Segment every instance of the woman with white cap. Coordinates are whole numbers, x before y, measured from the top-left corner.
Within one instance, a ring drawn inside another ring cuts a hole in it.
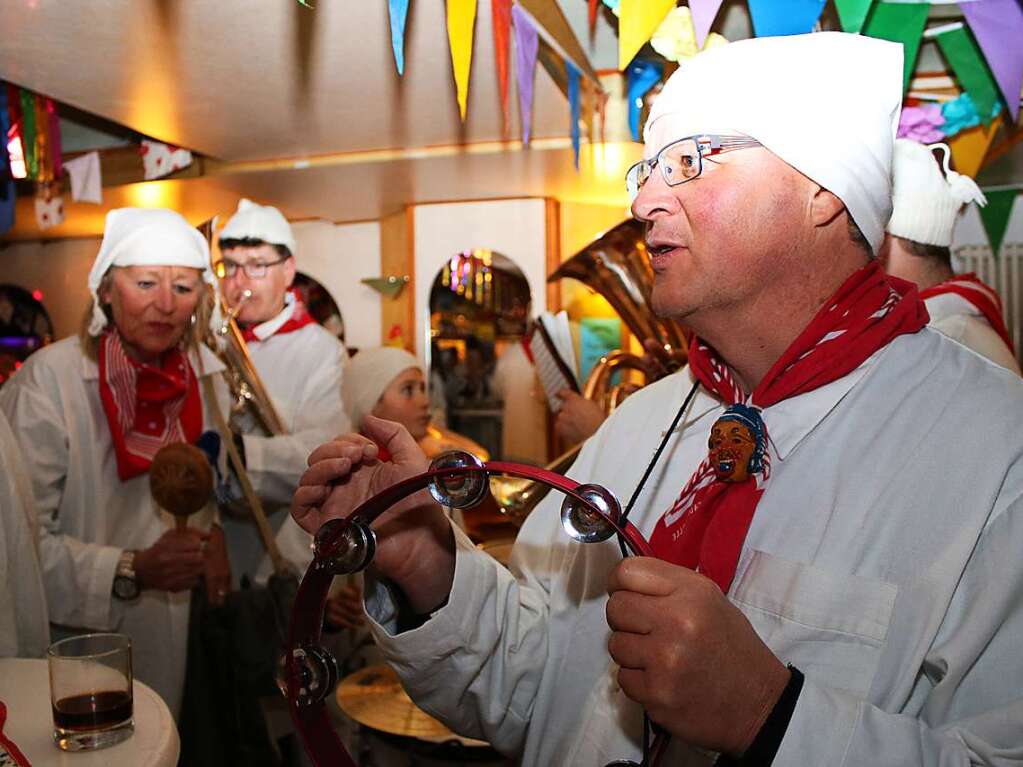
[[[189,530],[176,532],[174,519],[156,505],[150,494],[148,470],[156,451],[174,442],[195,443],[208,427],[199,379],[218,373],[224,366],[200,341],[200,330],[207,326],[213,303],[208,245],[202,235],[177,213],[167,210],[119,209],[108,213],[103,240],[88,280],[93,300],[80,333],[34,353],[0,393],[0,408],[17,434],[31,480],[41,527],[40,557],[54,635],[113,629],[132,637],[134,674],[159,692],[174,713],[179,709],[184,679],[190,590],[203,576],[212,602],[222,601],[230,582],[222,534],[212,523],[212,505],[191,518]]]

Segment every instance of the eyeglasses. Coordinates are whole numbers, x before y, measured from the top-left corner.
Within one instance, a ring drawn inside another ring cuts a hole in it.
[[[224,258],[216,264],[215,271],[219,279],[230,278],[235,276],[239,268],[243,270],[246,276],[251,279],[257,279],[265,277],[269,268],[277,265],[287,260],[291,256],[285,256],[274,261],[268,262],[257,261],[253,262],[239,263],[230,259]]]
[[[760,142],[744,136],[697,135],[683,138],[664,146],[651,160],[642,160],[631,167],[626,173],[626,185],[631,201],[635,200],[640,190],[652,174],[654,168],[659,166],[664,180],[668,186],[676,186],[696,178],[701,174],[703,167],[703,158],[732,150],[761,146]]]

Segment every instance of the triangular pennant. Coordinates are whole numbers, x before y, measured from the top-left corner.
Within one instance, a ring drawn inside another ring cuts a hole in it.
[[[643,102],[643,97],[661,78],[663,74],[663,67],[659,62],[637,59],[630,64],[627,73],[627,87],[628,115],[630,130],[635,141],[641,141],[639,124]]]
[[[570,132],[573,148],[575,169],[579,170],[580,134],[579,122],[580,118],[580,72],[572,63],[566,60],[568,98],[570,110]]]
[[[969,94],[978,114],[985,124],[989,124],[993,117],[992,112],[998,98],[997,86],[977,46],[966,27],[959,26],[937,35],[937,42],[963,89]]]
[[[34,98],[35,124],[36,128],[35,147],[35,154],[38,165],[36,179],[46,183],[54,180],[50,131],[50,120],[46,111],[44,98],[36,94]]]
[[[389,15],[392,49],[398,74],[403,76],[404,64],[404,40],[409,0],[389,0]]]
[[[877,2],[867,21],[863,33],[868,36],[900,43],[904,46],[904,82],[903,91],[907,89],[913,73],[924,27],[930,7],[928,3]]]
[[[597,0],[589,0],[588,15],[589,31],[591,38],[595,35],[595,31],[599,1]]]
[[[984,159],[1002,122],[1002,117],[998,116],[988,127],[981,125],[961,131],[947,142],[951,150],[956,170],[961,174],[971,177],[975,177],[982,165]]]
[[[80,202],[102,203],[102,181],[100,161],[98,152],[93,151],[86,154],[67,161],[64,166],[70,178],[71,193],[73,201]]]
[[[722,4],[723,0],[689,0],[689,7],[691,12],[694,28],[697,48],[702,48],[705,40]]]
[[[37,225],[40,230],[44,230],[63,224],[65,216],[64,210],[63,198],[59,196],[48,197],[43,195],[35,197],[35,215]]]
[[[465,119],[467,107],[467,96],[472,55],[474,26],[477,4],[476,0],[447,0],[447,28],[460,115],[461,119]]]
[[[522,140],[524,145],[529,145],[533,99],[533,88],[537,58],[538,44],[538,34],[528,15],[517,4],[512,6],[512,14],[516,48],[516,82],[519,96],[520,116],[522,123]]]
[[[0,81],[0,134],[4,139],[4,146],[0,148],[0,235],[13,228],[14,221],[16,190],[9,164],[9,155],[5,145],[12,123],[8,106],[8,89],[7,84]]]
[[[775,0],[748,0],[749,8],[755,35],[759,37],[803,34],[811,31],[819,18],[826,0],[789,0],[783,4]]]
[[[619,70],[625,70],[644,44],[646,44],[670,10],[676,5],[676,0],[621,0],[619,7]]]
[[[993,256],[997,258],[1009,221],[1018,190],[1013,189],[985,192],[988,205],[978,208],[988,237]]]
[[[1020,95],[1023,88],[1023,8],[1017,0],[978,0],[961,3],[959,7],[985,55],[988,64],[1008,105],[1014,123],[1019,118]]]
[[[492,22],[496,61],[503,118],[504,131],[507,131],[510,120],[509,116],[508,75],[509,40],[511,17],[511,0],[492,0]]]
[[[51,160],[54,178],[59,179],[62,175],[63,170],[62,155],[62,141],[56,104],[51,98],[45,98],[44,103],[46,113],[49,126],[49,132]]]
[[[36,154],[35,101],[33,94],[29,91],[20,88],[20,100],[22,119],[22,127],[21,134],[27,177],[34,180],[38,174],[38,160]]]
[[[873,0],[834,0],[840,23],[844,32],[856,34],[860,33]]]

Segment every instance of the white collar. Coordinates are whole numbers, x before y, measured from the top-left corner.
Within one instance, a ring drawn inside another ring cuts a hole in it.
[[[925,299],[924,302],[932,323],[943,320],[952,316],[961,315],[984,316],[970,301],[954,293],[943,293]]]
[[[252,328],[252,332],[259,341],[265,341],[276,333],[292,316],[294,312],[296,304],[296,298],[290,290],[285,293],[285,304],[283,309],[274,317]]]

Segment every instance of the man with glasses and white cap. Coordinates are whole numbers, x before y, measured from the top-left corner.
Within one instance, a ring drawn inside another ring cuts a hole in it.
[[[888,274],[916,283],[930,315],[929,325],[1001,366],[1018,373],[1020,369],[1004,319],[1001,300],[997,292],[972,273],[956,275],[952,269],[950,248],[954,226],[964,207],[971,202],[983,206],[987,200],[972,179],[949,169],[950,148],[945,144],[923,145],[907,139],[896,139],[893,159],[893,212],[879,257]],[[943,152],[944,174],[933,151]]]
[[[555,493],[534,510],[518,535],[509,573],[481,553],[420,494],[381,521],[365,605],[378,643],[416,702],[460,733],[483,738],[529,765],[649,764],[647,719],[672,737],[661,765],[994,765],[1019,761],[1023,715],[1023,557],[1023,382],[926,327],[927,313],[914,285],[886,277],[875,259],[891,209],[891,155],[902,92],[902,49],[885,41],[838,32],[742,40],[698,55],[673,74],[654,103],[645,130],[645,160],[629,173],[634,216],[646,222],[656,312],[682,321],[695,332],[687,367],[631,395],[585,444],[570,476],[613,490],[657,556],[624,559],[615,540],[583,545],[565,536]],[[393,457],[381,464],[368,440],[352,434],[317,448],[293,502],[292,514],[307,530],[350,511],[366,494],[427,468],[410,437],[393,423],[375,421],[368,431]]]
[[[240,431],[237,442],[256,495],[266,503],[275,527],[283,521],[284,515],[272,513],[286,509],[312,449],[319,443],[350,428],[342,407],[341,392],[342,367],[348,355],[340,341],[311,317],[293,283],[296,273],[296,243],[290,224],[277,209],[243,199],[218,236],[222,259],[217,267],[228,306],[237,307],[237,319],[255,367],[285,425],[288,434],[275,436],[262,433],[254,422],[235,420],[232,426]],[[251,518],[235,519],[226,517],[224,522],[235,576],[255,575],[266,552]],[[308,539],[298,547],[308,549]],[[289,550],[289,542],[280,542]]]

